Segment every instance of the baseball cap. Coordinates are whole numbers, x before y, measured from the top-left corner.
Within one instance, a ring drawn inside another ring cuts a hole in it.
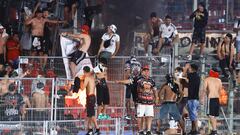
[[[150,70],[149,65],[146,65],[142,67],[142,70],[149,70],[149,68]]]
[[[117,29],[116,25],[113,24],[112,23],[109,27],[113,33],[116,33]]]
[[[152,87],[152,83],[148,81],[142,81],[144,82],[141,84],[145,85],[143,84],[151,85]]]

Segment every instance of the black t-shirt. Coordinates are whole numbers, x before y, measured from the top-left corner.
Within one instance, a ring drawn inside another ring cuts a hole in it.
[[[21,114],[20,110],[24,103],[23,97],[19,94],[17,93],[13,94],[9,93],[7,93],[3,96],[4,104],[4,120],[7,121],[18,121],[20,120],[20,116]]]
[[[189,80],[188,89],[188,99],[199,99],[199,95],[200,81],[200,76],[196,73],[198,72],[193,72],[195,73],[188,73],[188,76],[187,76]]]
[[[193,15],[190,15],[191,20],[193,18],[195,18],[194,23],[194,28],[198,30],[200,30],[206,27],[207,26],[208,18],[208,12],[209,11],[205,10],[202,12],[201,12],[198,10],[195,11],[191,14]]]

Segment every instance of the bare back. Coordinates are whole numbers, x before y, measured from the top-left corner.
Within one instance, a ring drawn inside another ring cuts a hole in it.
[[[36,93],[33,93],[32,100],[32,107],[35,108],[47,108],[48,106],[47,107],[48,100],[47,96],[44,94],[38,92],[34,92]],[[37,109],[37,111],[46,111],[43,109]]]
[[[159,96],[160,98],[163,102],[167,102],[170,101],[170,102],[174,101],[175,103],[176,99],[176,95],[171,89],[168,85],[165,84],[159,92]]]
[[[86,84],[86,94],[89,95],[95,94],[95,79],[92,75],[90,76],[85,77],[84,84],[85,86]]]
[[[1,34],[0,37],[0,54],[3,54],[4,53],[4,49],[7,38],[8,37],[1,37]]]
[[[204,85],[206,92],[206,93],[209,99],[210,98],[219,98],[219,97],[220,93],[219,95],[221,88],[222,90],[222,83],[220,79],[212,77],[207,77],[204,81]]]
[[[32,20],[31,27],[32,25],[32,35],[35,36],[43,36],[44,34],[44,28],[45,22],[46,22],[44,18],[39,19],[35,18]]]
[[[91,39],[89,35],[85,34],[80,34],[78,37],[81,39],[80,42],[81,45],[79,49],[80,51],[87,52],[89,48],[91,43]]]

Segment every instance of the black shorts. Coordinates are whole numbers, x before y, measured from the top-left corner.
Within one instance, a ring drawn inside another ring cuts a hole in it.
[[[231,68],[229,67],[230,63],[230,56],[225,56],[225,58],[219,61],[219,66],[224,69],[224,68],[228,67],[226,68]],[[237,69],[236,68],[235,66],[235,62],[233,59],[232,65],[231,65],[233,70]]]
[[[211,116],[219,116],[220,105],[219,102],[219,98],[210,98],[212,99],[207,99],[209,100],[208,103],[207,110],[207,114]]]
[[[43,37],[39,36],[32,36],[32,51],[43,52],[44,46],[44,42],[45,42]]]
[[[206,35],[206,30],[204,29],[194,29],[194,31],[192,37],[192,43],[198,44],[199,43],[205,43]]]
[[[49,50],[51,50],[52,43],[49,38],[50,37],[44,37],[42,48],[42,50],[44,54],[48,54],[49,52]]]
[[[78,51],[76,51],[69,55],[71,57],[70,60],[72,62],[76,64],[77,66],[84,58],[85,60],[86,54],[86,53],[82,51],[76,50]]]
[[[96,101],[95,95],[87,95],[86,106],[87,113],[87,117],[91,117],[95,116],[95,109],[94,109]]]
[[[96,85],[97,93],[97,103],[99,106],[102,105],[109,105],[110,101],[109,93],[109,89],[108,87],[105,79],[101,79],[100,81],[101,82]]]
[[[5,63],[4,58],[4,54],[0,54],[0,65],[4,65]]]
[[[126,98],[126,99],[130,99],[132,94],[133,101],[136,102],[137,98],[137,91],[134,86],[134,84],[128,84],[130,85],[126,85],[126,96],[125,94]]]

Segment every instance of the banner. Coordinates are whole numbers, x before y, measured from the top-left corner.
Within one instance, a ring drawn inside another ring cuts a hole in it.
[[[72,40],[62,36],[60,38],[61,49],[62,51],[63,62],[65,67],[66,76],[68,80],[69,79],[75,78],[71,76],[70,64],[70,60],[67,58],[69,54],[73,53],[76,49],[76,42]],[[76,71],[77,71],[77,75],[75,76],[79,76],[83,75],[83,70],[82,70],[84,66],[88,66],[92,69],[93,67],[90,59],[88,54],[86,54],[86,58],[80,62],[77,66]]]

